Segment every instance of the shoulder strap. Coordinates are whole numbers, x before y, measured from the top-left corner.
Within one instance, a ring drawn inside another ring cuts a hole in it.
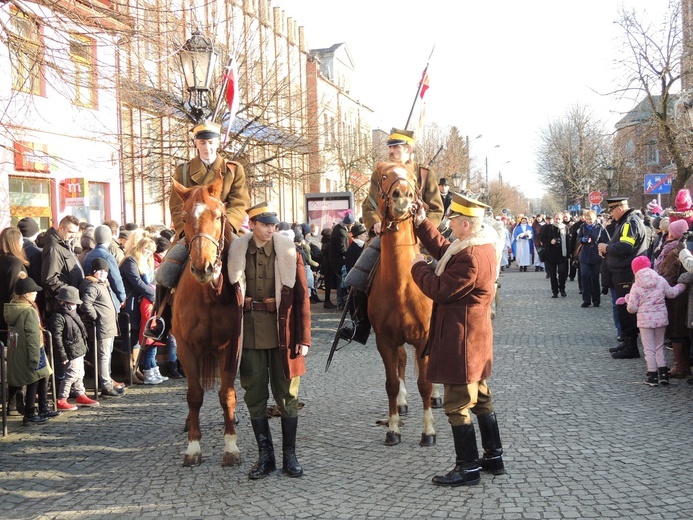
[[[187,188],[187,170],[189,163],[190,162],[186,162],[183,164],[182,171],[182,176],[183,186]]]

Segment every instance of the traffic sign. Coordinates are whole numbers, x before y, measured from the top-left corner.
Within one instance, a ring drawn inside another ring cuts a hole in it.
[[[595,212],[596,214],[600,214],[602,213],[602,209],[600,204],[594,204],[591,206],[591,210]]]
[[[589,193],[589,202],[593,205],[599,205],[603,201],[603,197],[600,191],[594,191]]]
[[[675,174],[646,174],[644,177],[644,194],[671,194],[671,185]]]

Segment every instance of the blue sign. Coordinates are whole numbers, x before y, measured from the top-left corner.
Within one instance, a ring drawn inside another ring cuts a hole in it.
[[[675,174],[646,174],[644,177],[644,194],[648,195],[657,194],[671,194],[671,185]]]
[[[578,212],[581,210],[581,206],[580,204],[577,204],[569,206],[568,210],[571,212]]]
[[[602,211],[601,205],[599,204],[595,204],[591,205],[591,210],[598,214],[600,214]]]

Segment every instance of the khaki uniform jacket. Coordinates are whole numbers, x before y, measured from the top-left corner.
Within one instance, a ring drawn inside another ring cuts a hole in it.
[[[249,206],[250,200],[246,184],[245,172],[243,166],[237,162],[227,161],[218,155],[216,159],[208,169],[198,156],[189,162],[183,179],[183,164],[178,165],[174,171],[173,178],[178,182],[189,188],[196,186],[205,186],[211,184],[217,179],[219,174],[223,175],[224,181],[219,199],[226,204],[227,220],[233,228],[234,232],[238,232],[246,215],[245,211]],[[184,228],[183,222],[181,217],[182,201],[175,191],[171,190],[169,205],[174,228],[176,232],[176,237],[179,238]]]
[[[417,187],[421,188],[422,194],[422,198],[428,206],[426,213],[428,219],[437,227],[441,222],[443,215],[443,202],[437,184],[437,180],[436,176],[432,170],[428,170],[426,178],[425,184],[422,188],[422,172],[425,168],[410,160],[407,164],[417,172]],[[371,178],[369,193],[362,205],[362,213],[364,225],[369,232],[376,222],[380,222],[381,218],[378,205],[380,199],[379,186],[380,180],[376,171],[373,171]]]

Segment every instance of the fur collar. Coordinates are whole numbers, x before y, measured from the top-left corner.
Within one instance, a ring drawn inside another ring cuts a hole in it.
[[[479,232],[475,233],[468,237],[461,240],[459,239],[452,242],[437,265],[435,272],[438,277],[443,273],[448,262],[454,255],[469,247],[491,244],[495,246],[496,238],[494,238],[495,232],[493,233],[488,232],[484,227]]]
[[[275,296],[277,300],[277,307],[279,307],[282,286],[293,288],[296,282],[296,250],[293,240],[275,232],[272,237],[276,257],[275,262]],[[246,284],[245,272],[247,251],[252,237],[252,233],[247,233],[236,239],[231,243],[228,253],[228,269],[229,281],[232,285],[238,283],[241,288],[242,294],[245,298]]]

